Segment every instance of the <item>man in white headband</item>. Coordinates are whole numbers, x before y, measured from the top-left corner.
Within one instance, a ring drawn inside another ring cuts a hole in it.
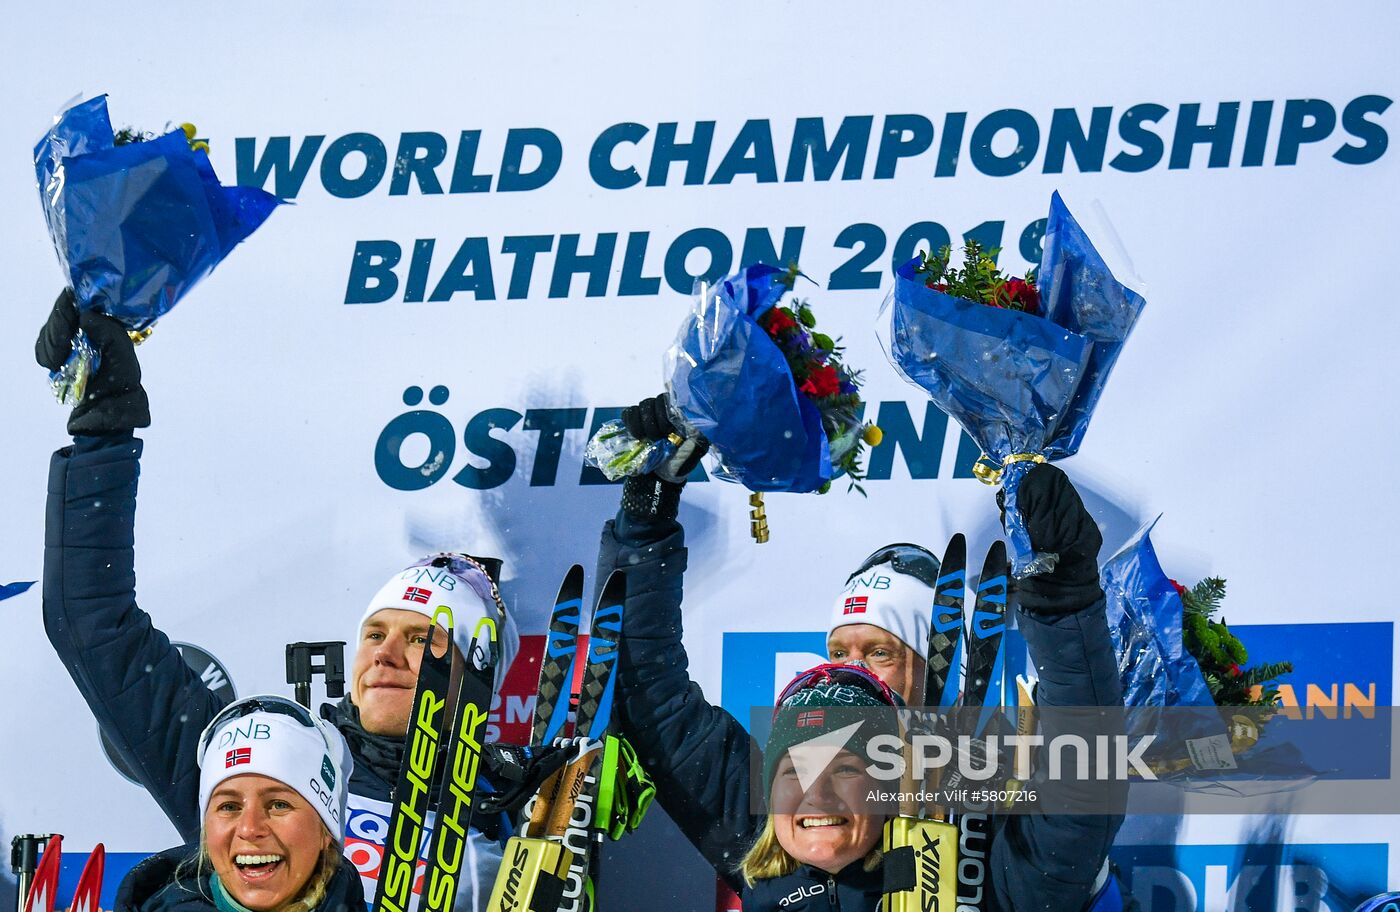
[[[827,640],[828,654],[832,662],[863,662],[910,706],[922,705],[931,611],[940,564],[934,555],[918,545],[898,542],[874,551],[851,576],[836,597],[831,610]]]
[[[430,636],[441,636],[443,631],[433,631],[431,620],[439,605],[450,608],[453,620],[453,646],[465,657],[469,656],[471,641],[483,619],[495,624],[498,636],[494,686],[497,692],[520,644],[517,626],[505,610],[496,586],[482,562],[464,555],[442,554],[419,562],[392,576],[371,599],[360,620],[357,648],[351,670],[351,701],[357,709],[359,722],[371,734],[400,737],[407,729],[422,649]]]

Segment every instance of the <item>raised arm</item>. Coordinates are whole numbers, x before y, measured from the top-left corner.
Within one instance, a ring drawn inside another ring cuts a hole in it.
[[[68,356],[72,336],[79,324],[101,356],[100,367],[67,423],[75,442],[52,455],[48,486],[43,587],[43,619],[50,640],[104,732],[186,841],[199,833],[197,739],[222,702],[186,665],[178,651],[135,602],[134,524],[141,443],[132,430],[150,425],[149,410],[133,345],[119,322],[93,312],[78,316],[70,291],[64,290],[36,343],[36,359],[47,368],[57,370]]]
[[[716,871],[739,887],[734,870],[755,837],[763,819],[750,813],[750,774],[758,750],[746,730],[731,714],[709,703],[700,689],[688,676],[688,659],[682,643],[683,578],[687,560],[683,530],[676,518],[681,487],[703,452],[703,447],[648,475],[624,482],[623,504],[615,520],[604,524],[599,561],[600,579],[615,568],[625,570],[628,584],[618,671],[618,710],[620,726],[657,784],[657,800]],[[665,412],[655,399],[623,413],[634,435],[647,440],[666,435],[671,429],[656,418]]]
[[[1019,581],[1016,618],[1037,673],[1036,703],[1043,708],[1064,707],[1122,706],[1122,692],[1106,620],[1104,596],[1099,583],[1097,557],[1103,539],[1066,474],[1049,464],[1033,468],[1021,486],[1019,498],[1034,549],[1060,553],[1055,570]],[[1006,816],[993,846],[990,868],[998,895],[1009,909],[1069,912],[1086,909],[1093,898],[1111,845],[1123,820],[1121,815],[1033,815]],[[1081,791],[1101,801],[1108,797],[1120,804],[1126,799],[1127,783],[1099,782],[1086,784]],[[1059,728],[1052,713],[1042,713],[1044,737],[1049,741]],[[1061,782],[1060,789],[1076,788]]]

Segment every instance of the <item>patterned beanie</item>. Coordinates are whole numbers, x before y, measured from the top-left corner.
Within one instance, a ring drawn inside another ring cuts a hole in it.
[[[789,695],[775,711],[772,728],[764,755],[764,784],[769,793],[779,764],[791,748],[823,738],[830,749],[848,751],[867,759],[866,746],[875,736],[888,734],[898,737],[900,731],[896,707],[866,686],[829,679],[823,680],[818,676],[812,684]],[[817,669],[838,669],[842,666],[827,665]],[[813,674],[814,670],[801,673],[798,678]]]

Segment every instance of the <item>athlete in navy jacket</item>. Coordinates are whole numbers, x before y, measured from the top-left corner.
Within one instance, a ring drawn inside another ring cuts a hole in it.
[[[751,813],[751,769],[758,746],[732,714],[710,704],[690,677],[682,637],[683,579],[687,561],[683,530],[676,518],[682,484],[705,448],[690,441],[655,474],[627,480],[618,516],[603,527],[599,570],[623,569],[627,575],[626,627],[617,670],[619,723],[657,784],[658,800],[696,848],[742,898],[746,912],[840,909],[867,912],[876,910],[883,879],[854,863],[833,874],[804,865],[791,875],[749,885],[735,872],[761,829],[764,817]],[[1121,706],[1122,698],[1096,565],[1101,535],[1064,473],[1046,464],[1031,471],[1021,488],[1020,501],[1035,548],[1061,554],[1056,571],[1020,581],[1016,616],[1039,676],[1037,702],[1043,706]],[[1106,858],[1122,816],[1035,815],[997,816],[989,861],[996,908],[1018,912],[1100,912],[1122,907],[1117,885],[1107,874]],[[645,403],[623,415],[635,437],[655,439],[671,431],[646,415],[655,408]]]
[[[197,748],[200,733],[224,703],[185,663],[179,652],[135,602],[134,533],[137,487],[143,443],[132,432],[151,423],[134,347],[120,323],[96,313],[78,314],[68,290],[60,296],[35,346],[40,364],[54,371],[66,360],[79,324],[101,353],[101,365],[67,423],[74,442],[53,454],[48,484],[42,609],[47,634],[110,743],[187,842],[199,833]],[[364,721],[352,695],[320,710],[345,736],[354,757],[345,848],[364,864],[366,898],[373,897],[374,856],[382,850],[392,791],[404,750],[405,737]],[[491,890],[509,825],[507,813],[475,813],[467,850],[469,862],[458,897],[458,910],[483,908]],[[367,624],[353,675],[394,677],[411,699],[418,665],[410,629],[370,632]],[[494,753],[488,752],[482,786],[490,792],[489,769]],[[510,790],[520,804],[528,789],[516,786]]]

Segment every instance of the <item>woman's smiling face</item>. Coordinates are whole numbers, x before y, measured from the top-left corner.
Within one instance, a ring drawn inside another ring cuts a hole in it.
[[[799,863],[810,865],[833,874],[867,855],[880,840],[884,816],[866,812],[870,806],[869,794],[876,784],[867,773],[863,762],[854,754],[843,749],[807,789],[803,789],[790,753],[777,766],[771,793],[774,833],[780,846]]]
[[[234,899],[255,912],[271,912],[299,896],[316,869],[323,850],[333,841],[316,810],[299,793],[274,778],[250,773],[225,780],[213,791],[204,818],[204,844],[221,883]]]

